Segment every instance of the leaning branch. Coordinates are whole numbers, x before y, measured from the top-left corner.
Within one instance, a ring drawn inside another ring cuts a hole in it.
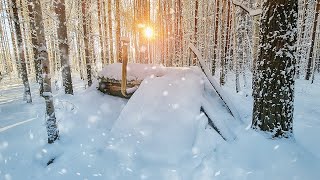
[[[261,14],[262,13],[262,9],[251,9],[247,7],[237,0],[232,0],[233,4],[240,7],[246,11],[252,16],[256,16]]]

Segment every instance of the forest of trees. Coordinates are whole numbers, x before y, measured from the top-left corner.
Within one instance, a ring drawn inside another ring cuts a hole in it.
[[[272,132],[272,136],[280,136],[289,137],[292,131],[294,80],[298,78],[308,80],[313,83],[316,73],[320,73],[319,32],[319,23],[320,0],[265,0],[144,0],[0,0],[1,5],[0,14],[0,76],[21,77],[25,90],[25,100],[31,103],[34,95],[30,93],[29,81],[37,81],[40,85],[40,94],[45,98],[48,118],[47,125],[49,138],[47,142],[52,143],[59,136],[56,127],[51,91],[51,83],[61,81],[66,94],[73,94],[72,77],[78,75],[90,86],[100,70],[106,65],[117,62],[121,62],[121,37],[130,38],[128,49],[128,61],[134,63],[151,63],[177,67],[197,65],[197,60],[189,48],[190,43],[196,46],[200,51],[213,75],[217,77],[221,86],[228,82],[234,82],[235,91],[239,92],[244,88],[251,88],[249,81],[253,82],[254,109],[253,128]],[[144,30],[148,27],[153,29],[153,36],[144,36]],[[268,108],[272,104],[276,107]]]

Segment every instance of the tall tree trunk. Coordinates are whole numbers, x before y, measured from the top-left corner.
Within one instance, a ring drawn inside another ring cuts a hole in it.
[[[221,35],[222,41],[222,45],[223,43],[224,40],[224,47],[222,46],[222,53],[220,63],[220,85],[224,85],[225,83],[226,64],[226,58],[228,47],[228,35],[229,29],[228,31],[229,25],[230,3],[228,0],[225,0],[223,3],[223,10],[222,22],[223,26],[221,27],[222,29],[222,37]]]
[[[295,65],[296,61],[295,56],[295,51],[297,32],[296,33],[297,23],[298,0],[266,0],[263,6],[261,21],[261,37],[259,57],[257,64],[257,75],[254,87],[254,101],[252,127],[254,129],[265,131],[269,133],[273,137],[291,137],[293,132],[293,112],[294,108],[293,104],[294,96],[294,85]],[[273,33],[273,37],[269,35]]]
[[[12,57],[11,52],[11,44],[9,41],[9,35],[11,27],[10,26],[10,14],[9,9],[7,5],[8,3],[5,1],[3,1],[3,3],[2,8],[8,19],[8,21],[5,20],[5,18],[1,18],[1,23],[2,25],[0,29],[2,38],[1,43],[2,41],[3,47],[3,51],[2,51],[5,58],[3,58],[5,66],[6,66],[6,70],[10,75],[13,73],[14,69],[12,64],[14,57]],[[3,14],[2,16],[4,16]],[[9,28],[9,32],[8,30]]]
[[[312,71],[313,58],[314,46],[316,38],[316,33],[318,22],[319,13],[320,9],[320,0],[317,0],[316,9],[314,20],[313,28],[312,33],[312,39],[310,47],[310,49],[309,53],[307,66],[305,79],[308,80],[309,80],[313,72]]]
[[[92,84],[92,79],[91,70],[92,72],[91,62],[89,56],[89,38],[89,34],[87,30],[87,15],[86,13],[87,9],[86,0],[82,0],[82,7],[83,25],[84,42],[85,46],[85,54],[86,64],[87,74],[88,86],[91,86]]]
[[[44,28],[41,7],[40,0],[29,0],[29,3],[33,2],[34,6],[34,10],[37,12],[34,14],[35,22],[35,29],[37,37],[37,41],[33,41],[38,43],[34,45],[38,51],[37,56],[38,54],[37,61],[41,61],[42,69],[42,74],[44,82],[43,85],[43,96],[45,100],[46,106],[46,124],[48,139],[48,143],[50,144],[55,142],[59,137],[59,131],[57,126],[54,106],[51,88],[51,78],[50,69],[49,65],[50,65],[48,57],[48,52],[46,46],[46,41],[44,33]]]
[[[122,62],[121,55],[121,45],[120,38],[121,34],[120,29],[120,0],[116,0],[116,11],[115,15],[116,25],[116,58],[117,62]]]
[[[104,0],[103,0],[102,4],[103,20],[104,39],[103,43],[104,49],[104,55],[106,59],[107,60],[105,60],[107,64],[110,64],[111,62],[110,52],[110,48],[111,44],[108,44],[113,41],[108,41],[110,37],[108,37],[108,25],[107,19],[106,4]],[[109,25],[110,27],[111,25],[111,24]],[[111,33],[112,35],[112,32]]]
[[[1,22],[0,29],[0,44],[1,58],[3,67],[2,71],[6,73],[10,73],[10,69],[8,64],[9,54],[6,52],[9,50],[9,46],[7,45],[6,32],[5,24],[4,19],[0,19],[0,24]],[[2,23],[5,26],[3,27],[2,28]]]
[[[66,21],[65,2],[64,0],[54,0],[54,6],[55,12],[58,17],[58,25],[57,32],[59,43],[59,49],[62,72],[63,85],[65,90],[66,95],[67,94],[73,94],[73,92],[71,74],[69,59],[69,49],[67,33]]]
[[[37,54],[37,50],[35,45],[37,44],[37,41],[35,32],[33,31],[35,28],[35,22],[34,11],[33,2],[32,4],[29,0],[28,7],[30,23],[31,35],[31,39],[33,46],[32,45],[33,50],[35,65],[36,81],[39,82],[39,78],[40,74],[39,69],[40,71],[40,62],[37,62],[36,60],[38,55]],[[41,90],[40,93],[41,95]]]
[[[305,42],[304,39],[306,33],[305,32],[306,26],[306,22],[308,10],[308,4],[309,4],[308,0],[303,0],[303,8],[302,13],[301,32],[302,33],[298,34],[298,41],[297,39],[299,46],[298,44],[297,51],[298,59],[297,59],[296,76],[298,78],[300,78],[300,65],[303,60],[303,52],[305,48],[303,47],[305,46],[304,43]]]
[[[14,20],[16,35],[18,43],[18,47],[20,60],[21,66],[21,73],[22,81],[24,85],[24,97],[27,102],[28,103],[32,103],[31,92],[28,77],[25,60],[25,55],[24,50],[22,37],[19,20],[18,9],[18,5],[16,0],[12,0],[12,7]]]
[[[104,40],[105,42],[104,35],[104,30],[102,24],[102,15],[103,13],[101,11],[101,0],[97,0],[98,14],[98,19],[99,31],[99,35],[101,54],[100,53],[101,59],[101,61],[103,65],[107,64],[107,58],[105,56],[105,51]],[[104,11],[104,7],[102,10]]]
[[[168,53],[169,54],[168,48],[169,44],[168,27],[168,4],[165,0],[164,5],[164,13],[163,11],[164,17],[164,26],[163,30],[164,34],[163,36],[164,42],[163,49],[164,47],[164,58],[163,56],[164,61],[164,65],[167,66],[168,66],[169,62],[168,55],[169,57]]]
[[[194,42],[197,47],[198,43],[198,36],[197,38],[198,34],[198,18],[199,4],[198,0],[195,0],[195,10],[194,25]],[[193,54],[192,61],[192,66],[196,65],[196,58],[195,54]]]
[[[256,66],[256,62],[258,58],[259,44],[259,34],[260,20],[261,16],[259,15],[253,17],[253,49],[252,47],[253,55],[252,70],[253,76],[252,80],[252,84],[254,84],[255,80],[253,79],[256,77],[255,74]],[[261,6],[261,0],[258,0],[257,7],[255,8],[260,8]]]
[[[238,19],[237,15],[239,14],[237,11],[237,7],[235,6],[233,6],[233,67],[235,70],[235,84],[236,92],[238,93],[240,90],[240,84],[239,73],[240,75],[239,68],[239,60],[240,58],[238,57],[239,53],[239,47],[238,47],[240,43],[238,43],[238,39],[239,39],[237,35],[238,33],[237,29],[238,23],[237,19]]]
[[[111,13],[112,7],[111,9],[112,5],[112,1],[110,0],[108,0],[108,18],[109,34],[109,39],[110,55],[110,64],[114,63],[113,44],[113,38],[112,31],[113,33],[112,22],[112,11]]]
[[[138,20],[137,19],[137,0],[134,0],[133,11],[133,37],[134,53],[134,62],[138,62],[139,56],[139,51],[137,39],[138,39],[137,36],[138,36],[137,29]]]
[[[82,21],[81,21],[83,16],[82,15],[82,3],[81,1],[77,1],[77,6],[78,10],[77,17],[79,19],[79,23],[78,23],[76,28],[77,28],[76,34],[77,38],[77,42],[78,56],[79,57],[78,64],[80,73],[80,77],[83,81],[85,79],[84,76],[84,68],[83,63],[85,58],[84,58],[82,49],[83,45],[83,39],[81,35],[82,34],[83,26]]]
[[[9,1],[8,0],[4,2],[6,2],[6,6],[8,10],[7,12],[9,16],[8,17],[8,27],[11,31],[10,36],[11,34],[11,39],[10,39],[12,43],[12,54],[13,54],[12,58],[15,65],[14,67],[14,71],[18,72],[17,73],[13,73],[18,75],[19,78],[21,74],[21,70],[20,63],[19,54],[17,46],[17,40],[14,25],[13,15],[13,11],[11,7],[9,6],[11,5]]]
[[[24,18],[24,20],[22,24],[21,22],[22,31],[22,35],[25,46],[26,54],[26,62],[28,73],[31,75],[35,74],[33,54],[33,48],[30,46],[32,46],[31,35],[29,32],[30,32],[30,20],[27,8],[26,1],[20,1],[20,2],[22,9],[22,15]]]
[[[38,30],[36,26],[36,18],[35,20],[36,13],[42,13],[42,12],[38,10],[40,12],[35,12],[35,5],[32,0],[28,0],[28,8],[30,21],[31,35],[32,39],[32,44],[34,56],[35,68],[36,76],[36,80],[39,84],[40,85],[39,92],[42,97],[43,93],[43,82],[41,68],[41,62],[38,57],[39,56],[37,46],[38,46],[37,35],[37,30]]]
[[[214,45],[213,54],[214,52],[212,63],[212,75],[215,75],[216,69],[216,65],[218,50],[218,43],[219,21],[220,15],[219,17],[220,7],[219,9],[220,4],[220,0],[216,0],[216,4],[215,2],[216,7],[215,14],[214,13],[215,19],[215,24],[214,29],[215,27],[214,34]]]
[[[21,65],[19,56],[18,45],[15,28],[14,20],[13,9],[11,8],[12,4],[11,1],[7,0],[4,1],[4,7],[2,7],[7,9],[8,19],[8,23],[6,26],[4,23],[2,24],[2,28],[4,28],[3,26],[5,26],[11,31],[9,32],[11,37],[10,40],[8,35],[8,38],[10,42],[11,40],[11,45],[10,52],[12,56],[12,62],[14,65],[13,69],[15,75],[18,75],[18,77],[21,77]]]

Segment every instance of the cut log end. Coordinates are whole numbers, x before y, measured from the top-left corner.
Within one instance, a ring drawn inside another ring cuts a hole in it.
[[[108,94],[113,96],[117,96],[122,98],[126,98],[128,99],[132,96],[134,92],[141,83],[141,81],[134,80],[132,81],[128,81],[126,87],[127,87],[127,91],[125,97],[121,91],[121,80],[117,80],[108,78],[101,77],[103,78],[99,78],[99,84],[97,88],[97,89],[103,93]]]

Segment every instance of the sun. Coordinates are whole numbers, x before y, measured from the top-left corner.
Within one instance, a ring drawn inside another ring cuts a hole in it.
[[[150,39],[154,34],[153,31],[154,30],[150,27],[146,27],[144,31],[144,35],[148,38]]]

